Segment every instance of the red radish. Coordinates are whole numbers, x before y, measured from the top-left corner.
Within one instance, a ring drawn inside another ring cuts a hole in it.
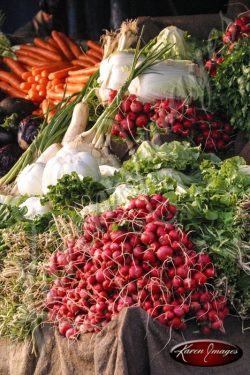
[[[171,247],[167,246],[162,246],[157,250],[156,254],[159,260],[163,261],[163,262],[168,259],[173,255],[173,251]]]
[[[132,112],[139,113],[143,111],[143,104],[140,102],[136,100],[131,103],[130,108]]]
[[[155,237],[154,233],[149,231],[146,231],[142,233],[141,238],[142,243],[147,244],[151,244],[155,241]]]
[[[141,127],[145,127],[148,123],[148,119],[147,115],[143,114],[142,114],[138,116],[135,122],[136,126]]]

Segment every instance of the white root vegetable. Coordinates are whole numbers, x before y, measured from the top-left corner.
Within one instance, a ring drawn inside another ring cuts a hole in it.
[[[38,158],[36,162],[40,163],[44,163],[46,164],[50,159],[56,155],[61,148],[62,147],[61,144],[57,143],[54,143],[45,150]]]
[[[85,131],[88,122],[89,112],[89,108],[87,102],[83,101],[75,105],[73,112],[72,118],[69,126],[64,136],[62,141],[62,145],[66,145],[67,143],[71,142],[80,134]]]
[[[22,203],[19,207],[23,208],[26,207],[27,209],[27,211],[24,216],[28,219],[32,220],[35,216],[42,215],[48,212],[49,212],[49,206],[47,205],[41,205],[40,198],[38,197],[29,197],[26,201]]]
[[[97,180],[101,177],[100,172],[98,165],[96,161],[90,153],[84,152],[78,152],[73,150],[60,156],[56,156],[48,161],[45,168],[42,179],[42,190],[45,195],[48,191],[48,185],[56,185],[58,179],[60,179],[63,175],[68,174],[75,172],[82,177],[90,176]]]
[[[45,167],[45,163],[37,162],[26,166],[17,178],[17,187],[20,194],[23,195],[27,194],[30,195],[41,195],[42,193],[42,178]]]

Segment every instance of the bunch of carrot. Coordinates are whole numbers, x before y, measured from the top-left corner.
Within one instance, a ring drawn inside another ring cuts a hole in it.
[[[52,31],[51,36],[47,41],[40,38],[35,38],[32,45],[24,44],[16,51],[16,60],[6,57],[2,58],[9,71],[0,70],[0,89],[10,96],[25,98],[39,104],[39,109],[35,112],[38,114],[45,114],[65,97],[81,91],[89,78],[98,68],[103,55],[102,47],[97,43],[93,41],[87,41],[87,51],[83,52],[78,45],[63,33],[56,31]]]

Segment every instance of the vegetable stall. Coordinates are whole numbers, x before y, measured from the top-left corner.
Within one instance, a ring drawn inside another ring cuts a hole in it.
[[[213,337],[242,346],[245,358],[249,354],[250,292],[250,219],[249,95],[250,15],[247,11],[224,25],[224,31],[214,30],[208,40],[201,40],[174,26],[167,26],[156,35],[146,38],[147,26],[140,27],[138,20],[125,21],[116,32],[106,31],[99,42],[93,41],[78,44],[63,33],[53,31],[48,39],[35,38],[32,43],[11,48],[6,39],[1,47],[0,89],[5,97],[0,103],[0,286],[0,357],[3,374],[81,374],[83,367],[86,374],[162,374],[167,366],[174,373],[185,371],[181,365],[170,360],[169,351],[173,344],[190,339]],[[231,370],[238,374],[248,373],[247,363],[243,359],[231,365]],[[6,366],[8,355],[12,361]],[[222,367],[215,372],[223,374]],[[199,368],[197,374],[205,371]]]

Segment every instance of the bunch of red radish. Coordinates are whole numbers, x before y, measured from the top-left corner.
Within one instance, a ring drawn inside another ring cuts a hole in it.
[[[241,16],[237,18],[236,17],[235,21],[229,24],[224,34],[222,39],[224,45],[228,46],[227,53],[230,53],[234,48],[236,42],[241,39],[246,37],[250,37],[250,17],[245,16]],[[217,66],[223,62],[224,60],[223,55],[222,57],[220,53],[219,54],[215,54],[215,56],[207,61],[206,60],[205,67],[207,71],[208,69],[208,71],[211,76],[215,76],[217,71]]]
[[[83,235],[73,240],[69,241],[67,250],[54,253],[50,259],[49,270],[50,274],[56,274],[57,278],[53,283],[47,297],[46,303],[49,319],[57,324],[60,333],[68,338],[74,338],[81,333],[100,330],[124,308],[132,306],[141,307],[152,317],[166,326],[176,329],[184,330],[191,319],[195,320],[204,334],[208,334],[213,330],[223,330],[223,320],[229,314],[226,298],[214,290],[211,283],[216,271],[209,255],[205,253],[196,253],[192,243],[187,234],[172,223],[177,208],[169,202],[164,196],[158,194],[153,196],[140,196],[130,200],[126,207],[108,211],[98,216],[88,216],[85,220],[83,226]]]
[[[184,138],[189,138],[197,145],[201,145],[204,150],[208,151],[221,152],[227,148],[232,139],[233,129],[229,123],[217,119],[213,113],[204,111],[193,104],[187,104],[183,101],[173,99],[157,100],[154,104],[146,103],[142,103],[135,95],[125,96],[122,101],[118,112],[115,117],[112,129],[112,134],[121,138],[135,138],[137,134],[137,129],[142,128],[147,131],[151,122],[154,122],[159,129],[164,129]],[[112,100],[116,94],[115,90],[110,93]]]
[[[196,145],[201,145],[205,151],[220,152],[226,149],[232,140],[233,132],[233,127],[225,121],[219,120],[213,113],[205,111],[202,109],[197,107],[193,104],[186,104],[182,101],[172,100],[158,100],[154,106],[154,115],[150,118],[156,123],[159,128],[168,128],[173,133],[182,137],[192,139]]]
[[[125,97],[124,98],[120,105],[118,113],[115,115],[114,122],[112,128],[112,134],[121,138],[126,139],[127,137],[132,138],[136,137],[137,133],[137,128],[146,128],[150,121],[151,103],[146,103],[144,104],[140,101],[139,101],[135,95],[130,95]],[[115,90],[111,90],[110,95],[111,100],[114,98],[117,92]]]

